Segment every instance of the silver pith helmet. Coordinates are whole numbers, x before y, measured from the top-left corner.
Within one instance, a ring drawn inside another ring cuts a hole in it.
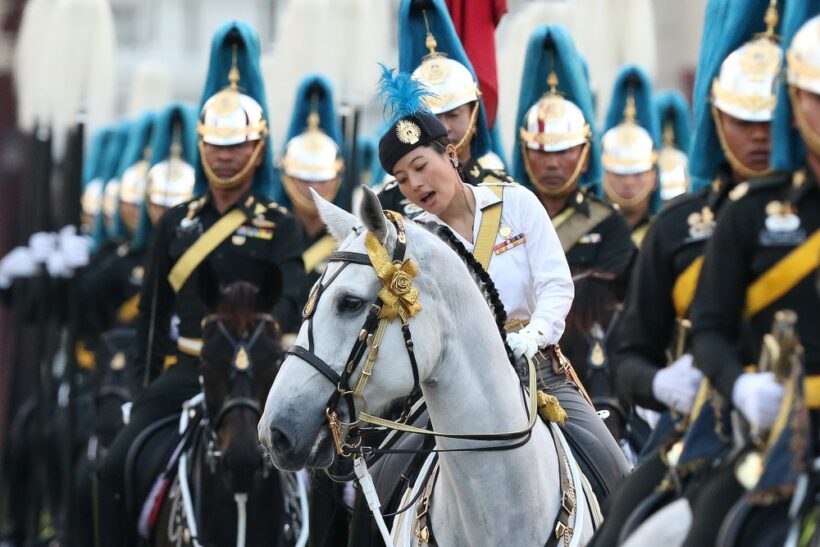
[[[556,152],[563,151],[590,141],[592,135],[590,126],[579,107],[557,93],[558,78],[556,72],[551,72],[548,78],[549,91],[536,103],[529,108],[519,129],[519,137],[528,149],[549,152]]]
[[[264,139],[268,133],[267,122],[262,108],[258,101],[240,91],[238,84],[240,77],[238,68],[234,65],[230,70],[228,75],[229,85],[215,94],[206,101],[201,110],[197,131],[203,142],[218,146],[229,146]]]
[[[656,159],[653,140],[648,132],[642,127],[633,121],[626,120],[605,133],[602,140],[602,162],[605,170],[612,173],[625,175],[645,172],[650,170],[654,166]]]
[[[771,121],[776,104],[777,85],[783,62],[783,54],[781,49],[771,36],[764,34],[748,42],[730,54],[722,63],[718,77],[714,79],[712,87],[712,103],[719,110],[737,119],[754,122],[764,122]]]
[[[798,31],[793,38],[787,54],[787,80],[790,85],[820,95],[820,14],[808,20]]]
[[[81,199],[81,206],[84,214],[94,218],[100,211],[102,206],[103,192],[103,183],[102,179],[97,178],[90,181],[84,188]]]
[[[102,206],[102,210],[105,217],[112,219],[117,213],[119,202],[119,189],[120,183],[118,179],[113,178],[105,185]]]
[[[480,95],[478,86],[471,72],[462,64],[439,53],[433,53],[425,57],[421,65],[414,70],[412,78],[423,84],[432,94],[427,96],[423,99],[432,112],[436,115],[453,110],[461,106],[478,100]]]
[[[343,165],[339,148],[335,141],[326,134],[318,127],[311,127],[288,142],[282,164],[285,174],[291,177],[307,181],[325,181],[335,178],[342,169]]]
[[[667,201],[679,195],[686,193],[689,185],[688,164],[688,158],[685,153],[673,146],[666,145],[661,150],[658,156],[658,164],[660,191],[660,196],[662,201]]]
[[[648,132],[636,122],[636,109],[634,97],[629,96],[626,103],[623,121],[605,133],[602,139],[602,161],[605,171],[616,174],[625,175],[641,173],[648,171],[653,168],[657,159],[652,138]]]
[[[180,158],[172,156],[165,160],[154,165],[147,173],[148,195],[149,202],[160,207],[170,208],[190,200],[193,196],[195,181],[195,168]]]
[[[119,196],[119,200],[124,203],[136,205],[140,205],[144,202],[146,187],[146,177],[148,170],[148,162],[145,160],[141,160],[125,170],[120,180]]]

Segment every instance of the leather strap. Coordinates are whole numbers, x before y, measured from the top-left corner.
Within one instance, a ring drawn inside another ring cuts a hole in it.
[[[820,230],[816,230],[808,239],[776,263],[767,271],[760,276],[748,287],[746,295],[746,308],[745,313],[747,317],[754,316],[783,296],[814,271],[818,269],[820,262]]]
[[[698,256],[677,278],[673,286],[672,295],[673,302],[677,318],[682,319],[686,316],[695,294],[704,259],[703,256]]]
[[[590,201],[590,214],[588,217],[572,209],[577,214],[572,214],[558,225],[554,220],[553,224],[564,251],[566,253],[573,248],[580,238],[612,215],[613,210],[607,207]],[[557,215],[556,222],[562,216]]]
[[[474,249],[473,254],[476,259],[486,271],[488,267],[493,254],[493,250],[500,225],[503,202],[503,186],[489,185],[488,187],[501,201],[482,209],[482,218]]]
[[[226,214],[209,229],[199,237],[195,243],[189,248],[185,252],[176,263],[169,274],[168,279],[175,293],[178,293],[193,272],[219,244],[236,231],[247,219],[246,213],[242,210],[237,208]]]
[[[335,249],[337,244],[334,238],[330,235],[326,235],[317,241],[302,253],[302,257],[306,273],[312,272],[320,263],[328,258]]]
[[[562,443],[557,437],[553,427],[546,425],[551,434],[557,455],[559,476],[561,495],[561,504],[555,524],[552,532],[544,546],[549,547],[565,544],[565,541],[571,538],[573,534],[573,528],[569,525],[577,505],[576,493],[574,489],[567,456]]]

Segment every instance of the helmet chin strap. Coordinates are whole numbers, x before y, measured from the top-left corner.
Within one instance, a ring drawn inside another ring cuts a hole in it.
[[[302,195],[297,187],[297,182],[290,176],[283,173],[281,177],[283,186],[295,209],[301,213],[307,215],[314,216],[318,214],[318,210],[316,205],[313,200]],[[337,175],[334,182],[328,182],[325,184],[333,184],[333,190],[325,199],[331,202],[335,199],[340,185],[340,177]]]
[[[264,147],[265,140],[260,139],[257,143],[248,161],[240,171],[234,175],[228,178],[221,178],[215,173],[209,164],[205,156],[204,141],[200,140],[198,144],[202,167],[210,184],[221,190],[229,190],[235,188],[246,179],[251,171],[254,167]]]
[[[477,117],[479,109],[479,103],[477,99],[474,103],[471,113],[470,120],[467,131],[461,139],[455,146],[458,154],[461,155],[462,151],[468,146],[470,146],[472,138],[475,132]]]
[[[589,142],[585,142],[579,159],[572,174],[560,188],[556,189],[551,189],[541,184],[535,176],[529,161],[527,154],[528,149],[523,141],[521,143],[521,151],[525,169],[528,176],[533,185],[540,194],[550,198],[560,198],[565,197],[572,193],[576,188],[578,180],[582,173],[591,146]]]
[[[632,209],[646,199],[655,190],[654,185],[650,184],[646,184],[644,188],[642,188],[640,192],[631,198],[624,198],[620,196],[612,185],[605,170],[604,175],[604,189],[608,199],[618,205],[621,209],[626,210]]]
[[[807,147],[816,155],[820,155],[820,134],[812,128],[805,116],[797,101],[797,89],[793,85],[788,87],[793,113],[798,131]]]
[[[728,145],[726,140],[724,131],[718,111],[716,107],[712,105],[712,113],[716,129],[720,144],[726,158],[733,170],[740,174],[745,179],[749,179],[769,175],[773,170],[769,168],[758,170],[753,169],[745,165],[733,152]]]

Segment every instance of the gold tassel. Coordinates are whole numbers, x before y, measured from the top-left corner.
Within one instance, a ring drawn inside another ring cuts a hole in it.
[[[537,396],[537,404],[540,417],[547,422],[556,422],[564,426],[568,417],[566,412],[562,407],[556,396],[549,395],[542,391],[538,391]]]

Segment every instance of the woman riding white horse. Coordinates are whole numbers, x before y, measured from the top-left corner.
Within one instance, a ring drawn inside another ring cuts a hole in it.
[[[448,226],[487,271],[495,284],[508,317],[508,342],[516,357],[534,358],[538,364],[539,387],[558,398],[569,416],[565,431],[573,451],[601,502],[629,471],[629,466],[613,437],[582,392],[570,364],[560,353],[557,344],[564,331],[566,316],[572,304],[574,287],[565,255],[547,212],[533,193],[522,186],[505,184],[472,186],[463,181],[459,172],[457,150],[447,139],[447,129],[434,117],[419,111],[418,136],[405,120],[399,120],[382,137],[379,148],[380,160],[385,171],[395,177],[400,191],[411,202],[425,211],[417,221],[433,221]],[[395,95],[406,96],[413,83],[386,73],[383,82],[389,105]]]
[[[357,385],[372,357],[366,383],[354,403],[353,412],[377,414],[392,402],[412,393],[418,384],[436,432],[471,434],[469,439],[436,437],[436,448],[461,451],[439,453],[439,475],[432,492],[428,529],[433,530],[438,545],[509,545],[538,546],[572,537],[572,531],[557,526],[563,500],[585,498],[581,488],[562,490],[560,468],[572,459],[567,450],[558,453],[549,426],[527,414],[533,409],[509,360],[504,342],[489,306],[461,257],[438,237],[420,226],[388,223],[375,194],[366,189],[361,211],[363,221],[315,196],[321,216],[340,245],[306,308],[306,317],[290,356],[285,360],[270,393],[259,425],[260,437],[279,468],[327,467],[334,459],[333,424],[337,411],[340,421],[352,421],[343,400],[334,395],[342,384]],[[573,544],[584,543],[592,533],[591,513],[582,504],[572,513]],[[387,320],[381,329],[362,328],[373,314],[372,302],[379,302]],[[353,369],[348,381],[335,384],[327,378],[344,376]],[[580,474],[563,477],[578,487]],[[362,355],[349,350],[362,342]],[[378,332],[375,339],[360,333],[369,330]],[[487,435],[490,440],[472,440],[477,435]],[[409,331],[412,343],[408,345],[404,331]],[[532,425],[531,436],[520,435]]]

